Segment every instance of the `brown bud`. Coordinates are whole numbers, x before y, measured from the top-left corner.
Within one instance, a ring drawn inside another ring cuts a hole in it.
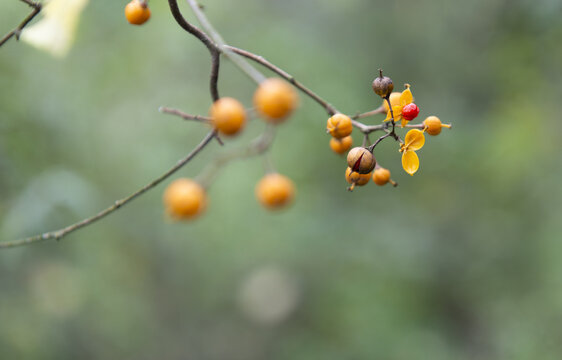
[[[373,89],[375,93],[383,98],[385,98],[391,94],[394,88],[393,81],[388,77],[382,75],[382,70],[379,69],[379,76],[374,79],[372,85]]]
[[[367,149],[362,147],[356,147],[351,149],[347,156],[347,162],[352,171],[361,174],[367,174],[371,172],[374,168],[376,164],[375,158],[371,152]]]

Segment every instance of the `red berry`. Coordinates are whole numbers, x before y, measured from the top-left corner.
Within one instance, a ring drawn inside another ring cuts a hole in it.
[[[418,106],[414,103],[410,103],[410,104],[405,105],[402,110],[402,115],[404,119],[409,121],[412,120],[417,117],[420,111]]]

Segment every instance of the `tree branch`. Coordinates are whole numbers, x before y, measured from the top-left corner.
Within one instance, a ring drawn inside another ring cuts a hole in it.
[[[82,220],[78,222],[58,230],[53,231],[26,238],[5,242],[0,242],[0,248],[10,248],[44,241],[52,239],[59,240],[70,233],[89,225],[107,216],[149,190],[155,187],[176,172],[197,155],[200,151],[204,149],[215,136],[215,132],[211,130],[203,139],[189,154],[178,162],[166,172],[125,198],[115,201],[115,203],[93,216]]]
[[[185,120],[191,120],[200,122],[205,123],[210,123],[210,118],[205,116],[188,114],[180,110],[166,107],[160,107],[159,110],[160,112],[179,116]]]
[[[262,57],[241,49],[226,45],[218,32],[211,25],[195,0],[186,0],[200,22],[211,36],[189,23],[182,15],[178,7],[177,0],[168,0],[170,10],[177,23],[185,30],[201,41],[209,50],[211,57],[210,90],[213,101],[220,99],[217,86],[219,74],[221,53],[228,57],[239,68],[258,84],[265,79],[264,75],[247,62],[246,58],[256,62],[276,73],[288,81],[324,108],[330,116],[340,112],[336,108],[298,81],[291,75]],[[215,130],[209,132],[195,148],[188,155],[167,171],[149,183],[130,195],[120,200],[95,215],[58,230],[53,231],[26,238],[5,242],[0,242],[0,248],[8,248],[20,246],[52,239],[58,240],[72,232],[87,226],[105,217],[156,186],[169,177],[185,165],[210,143],[213,138],[220,140]],[[274,129],[269,125],[261,136],[245,147],[216,158],[200,176],[203,182],[214,174],[219,167],[235,159],[261,154],[269,148],[273,139]],[[355,120],[382,112],[381,107],[369,112],[356,115],[351,122],[366,136],[371,132],[383,130],[387,132],[376,141],[373,147],[385,138],[391,136],[397,137],[393,130],[388,133],[388,124],[373,125],[369,126]],[[208,123],[210,118],[196,115],[190,115],[175,109],[160,107],[161,112],[177,115],[187,120],[193,120]],[[27,0],[20,0],[34,7],[34,11],[6,38],[18,35],[20,30],[41,10],[41,5]]]
[[[227,45],[222,47],[235,53],[245,57],[260,64],[269,69],[288,81],[304,93],[323,107],[324,107],[328,114],[331,116],[339,112],[334,106],[330,104],[315,93],[311,90],[298,81],[290,74],[268,61],[262,56],[257,55],[248,51],[231,46]]]
[[[19,0],[27,4],[33,8],[32,12],[13,30],[4,36],[0,41],[0,47],[10,39],[15,36],[17,41],[19,40],[19,36],[24,27],[41,11],[42,7],[42,3],[35,2],[28,0]]]
[[[229,50],[229,49],[225,47],[226,43],[222,37],[214,28],[203,12],[200,5],[194,0],[187,0],[187,2],[193,12],[201,25],[207,32],[212,40],[213,40],[219,51],[223,53],[227,57],[242,71],[251,79],[258,84],[266,79],[264,75],[248,63],[245,59]]]

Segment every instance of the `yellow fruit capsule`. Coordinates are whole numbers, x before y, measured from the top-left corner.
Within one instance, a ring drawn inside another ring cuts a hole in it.
[[[298,105],[298,95],[292,86],[284,80],[277,78],[269,78],[260,84],[254,94],[253,100],[257,111],[263,116],[266,121],[273,123],[279,123],[283,121],[295,110]]]
[[[329,118],[327,122],[327,131],[335,138],[343,138],[349,136],[352,132],[353,127],[351,119],[347,116],[343,114],[338,113]]]
[[[198,183],[191,179],[185,178],[181,178],[172,182],[166,189],[163,196],[163,200],[166,211],[172,218],[180,220],[185,220],[193,218],[200,214],[205,210],[207,201],[206,198],[206,193],[203,187]]]
[[[393,186],[397,186],[397,183],[392,180],[390,171],[387,168],[377,167],[373,173],[372,179],[377,185],[382,186],[390,182]]]
[[[148,6],[146,1],[138,0],[132,0],[126,5],[125,10],[125,15],[127,20],[130,24],[137,25],[141,25],[148,21],[151,15],[151,12]]]
[[[212,126],[222,134],[229,135],[234,135],[242,130],[246,122],[246,112],[242,104],[236,99],[228,97],[223,97],[213,103],[209,112]]]
[[[428,116],[423,122],[424,127],[426,132],[430,135],[436,136],[436,135],[440,134],[442,127],[450,128],[452,126],[448,124],[442,124],[442,123],[438,117],[434,116]]]
[[[367,184],[370,180],[371,178],[371,173],[363,174],[354,171],[349,167],[347,167],[345,175],[346,181],[351,185],[348,189],[349,191],[353,191],[353,190],[356,185],[359,186],[363,186]]]
[[[256,186],[255,193],[258,200],[263,206],[270,210],[279,209],[291,203],[294,197],[295,189],[293,182],[287,177],[277,173],[273,173],[265,176],[260,180]]]
[[[330,146],[333,151],[338,154],[342,154],[349,150],[353,144],[353,140],[351,136],[347,136],[345,137],[340,139],[331,137],[330,142]]]

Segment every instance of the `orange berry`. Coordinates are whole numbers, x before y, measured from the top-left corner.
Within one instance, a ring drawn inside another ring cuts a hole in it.
[[[271,210],[281,208],[289,204],[292,200],[294,198],[295,190],[293,182],[287,177],[276,173],[272,173],[264,176],[258,183],[255,190],[256,196],[259,202],[265,207]]]
[[[379,167],[380,168],[376,168],[373,174],[372,178],[375,183],[380,186],[382,186],[389,182],[391,174],[389,170],[385,168]]]
[[[204,211],[206,207],[206,193],[203,187],[198,183],[191,179],[181,178],[172,182],[166,189],[163,196],[163,199],[166,211],[172,218],[186,220],[195,217]]]
[[[349,136],[352,132],[353,127],[351,119],[347,116],[343,114],[338,113],[329,118],[327,122],[327,130],[333,137],[338,138],[343,138]]]
[[[146,22],[151,17],[151,12],[147,5],[146,1],[136,0],[132,0],[126,5],[125,10],[125,15],[128,22],[135,25],[140,25]]]
[[[212,126],[221,133],[227,135],[234,135],[243,129],[246,121],[246,112],[242,104],[236,99],[228,97],[223,97],[213,103],[209,111],[211,119]]]
[[[363,174],[354,171],[349,167],[347,167],[345,175],[347,183],[354,184],[359,186],[363,186],[365,185],[370,181],[371,177],[371,173]]]
[[[400,105],[400,100],[401,92],[392,92],[389,97],[390,102],[393,107],[399,105]],[[384,98],[383,100],[383,106],[385,110],[385,112],[388,112],[389,110],[387,101]]]
[[[330,141],[330,146],[333,151],[338,154],[342,154],[349,150],[353,144],[353,140],[351,136],[347,136],[345,137],[340,139],[336,138],[331,138]]]
[[[269,78],[260,84],[254,94],[253,101],[257,110],[264,118],[266,120],[272,123],[280,123],[286,119],[298,105],[298,96],[296,92],[290,84],[283,80],[278,78]]]
[[[428,116],[423,122],[423,124],[427,133],[434,136],[440,134],[442,127],[449,127],[451,126],[442,124],[439,118],[435,116]]]

